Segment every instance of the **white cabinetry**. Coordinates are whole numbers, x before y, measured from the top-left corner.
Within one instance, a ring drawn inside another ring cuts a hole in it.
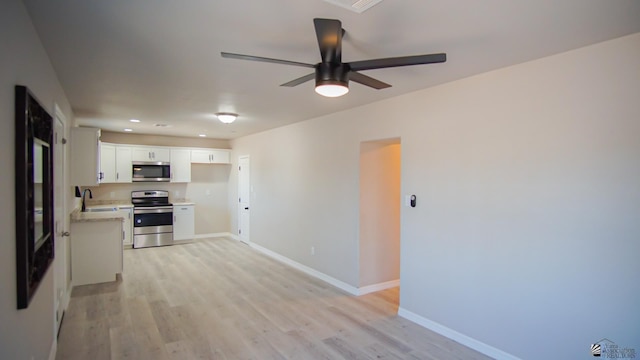
[[[70,140],[71,144],[71,185],[80,186],[94,186],[99,185],[100,160],[99,151],[100,129],[92,128],[75,127],[71,129],[71,136]]]
[[[170,162],[170,149],[161,147],[135,147],[133,149],[132,160],[135,161],[160,162]]]
[[[119,207],[118,210],[124,212],[128,215],[124,217],[123,225],[123,246],[132,246],[133,242],[133,207]]]
[[[71,263],[72,281],[74,286],[116,281],[116,273],[121,273],[123,269],[122,236],[122,220],[103,221],[71,222]]]
[[[182,183],[191,181],[191,151],[188,149],[171,149],[170,153],[171,173],[171,182]]]
[[[191,162],[194,163],[217,164],[230,164],[230,155],[229,151],[225,150],[203,149],[193,149],[191,152]]]
[[[100,162],[99,183],[112,183],[116,182],[116,147],[113,145],[102,143],[100,145]]]
[[[131,147],[125,146],[116,146],[116,182],[123,183],[132,183],[132,151]]]
[[[174,235],[174,241],[189,240],[193,239],[195,235],[195,222],[194,205],[174,205],[173,209],[174,219],[173,229]]]
[[[100,183],[128,183],[132,182],[131,148],[127,146],[121,146],[114,144],[101,143],[100,148]]]

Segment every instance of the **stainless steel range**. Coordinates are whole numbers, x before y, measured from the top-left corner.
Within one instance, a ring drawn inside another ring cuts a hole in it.
[[[131,199],[134,209],[134,225],[133,248],[140,248],[158,246],[173,245],[173,208],[171,203],[169,203],[169,196],[168,191],[153,190],[151,191],[136,191],[132,192]]]

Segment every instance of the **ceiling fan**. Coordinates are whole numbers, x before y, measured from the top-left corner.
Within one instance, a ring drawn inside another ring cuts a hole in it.
[[[349,91],[348,84],[349,80],[377,89],[391,88],[391,85],[360,73],[359,71],[375,69],[435,63],[446,62],[446,53],[375,59],[343,63],[341,59],[342,43],[344,31],[339,20],[315,18],[314,24],[322,61],[314,65],[305,63],[255,56],[221,52],[222,57],[227,58],[247,60],[314,68],[315,72],[282,84],[281,86],[294,87],[315,78],[316,84],[315,91],[322,95],[330,97],[342,96]]]

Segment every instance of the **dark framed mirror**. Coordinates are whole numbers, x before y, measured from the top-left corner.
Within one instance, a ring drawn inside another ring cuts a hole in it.
[[[53,151],[52,147],[53,119],[25,86],[15,86],[15,145],[16,152],[15,165],[16,181],[15,185],[16,223],[17,309],[27,308],[29,303],[54,259],[53,210]]]

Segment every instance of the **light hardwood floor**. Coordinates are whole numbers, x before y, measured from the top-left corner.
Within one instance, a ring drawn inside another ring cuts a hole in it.
[[[125,250],[125,272],[117,282],[77,287],[73,290],[70,304],[63,321],[58,342],[57,359],[345,359],[489,359],[479,353],[397,316],[399,289],[395,288],[359,297],[349,295],[336,288],[267,257],[244,244],[223,238],[214,238],[171,247]]]

